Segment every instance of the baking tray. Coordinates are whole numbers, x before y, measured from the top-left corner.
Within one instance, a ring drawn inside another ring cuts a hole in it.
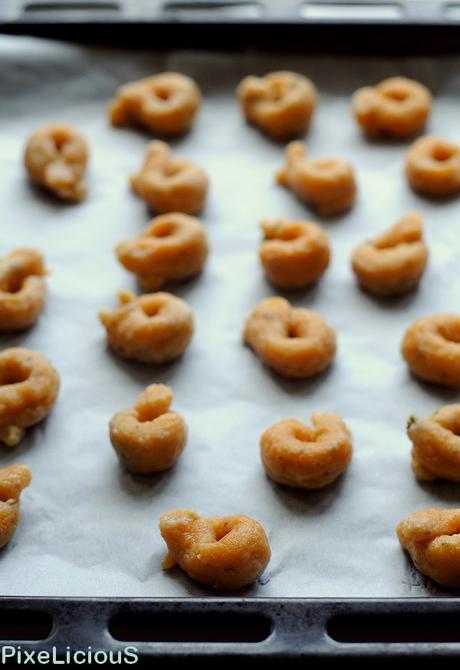
[[[356,660],[374,658],[409,657],[426,658],[435,655],[444,658],[459,658],[460,640],[458,623],[459,599],[433,589],[426,597],[396,598],[373,597],[363,598],[294,598],[227,597],[147,598],[2,597],[0,613],[0,636],[4,645],[19,644],[24,651],[55,650],[59,658],[65,658],[66,651],[87,648],[117,651],[131,644],[137,647],[141,664],[148,665],[152,660],[197,657],[214,660],[218,657],[249,659],[253,662],[279,659],[352,658]],[[109,42],[137,43],[138,31],[163,36],[151,46],[181,46],[182,35],[190,35],[190,46],[212,47],[212,39],[204,43],[203,38],[216,32],[229,39],[238,30],[252,38],[240,42],[261,50],[275,45],[266,41],[271,31],[278,28],[276,48],[280,49],[287,41],[292,48],[291,29],[300,22],[305,50],[320,46],[313,37],[319,27],[335,41],[335,48],[346,49],[350,36],[373,27],[378,35],[389,28],[406,37],[405,44],[417,43],[420,51],[453,50],[449,35],[460,36],[455,19],[449,18],[439,3],[419,4],[419,14],[414,10],[415,4],[407,3],[409,13],[388,20],[350,19],[339,24],[334,18],[299,19],[294,10],[297,5],[286,3],[286,15],[266,14],[264,18],[220,20],[202,17],[198,21],[176,15],[174,19],[159,13],[141,14],[141,3],[136,3],[139,13],[108,18],[101,14],[97,19],[79,3],[68,3],[73,11],[57,20],[51,16],[54,2],[41,3],[41,11],[18,12],[19,2],[1,5],[3,32],[51,36],[58,34]],[[438,69],[428,59],[409,63],[409,72],[431,82]],[[379,63],[359,60],[354,65],[371,80],[376,78]],[[321,58],[309,64],[324,74],[333,70],[334,60]],[[442,223],[442,211],[425,203],[421,209]],[[377,200],[373,228],[377,230],[387,224],[387,216],[378,217],[379,205]],[[340,223],[328,224],[334,247],[340,237]],[[444,71],[450,75],[459,65],[455,58],[442,61]],[[432,393],[431,404],[440,404],[450,398],[449,394]],[[420,596],[424,584],[413,574],[413,595]],[[456,498],[452,488],[444,487],[444,496],[453,504]],[[139,203],[137,218],[141,227],[147,220]],[[253,365],[257,365],[249,351],[242,356]],[[197,25],[202,27],[200,44],[196,45]],[[260,381],[272,379],[266,371],[261,371]],[[301,61],[303,50],[298,42],[296,58]],[[287,204],[291,200],[287,194],[276,193]],[[401,465],[407,468],[407,453],[402,453]],[[436,503],[436,497],[429,491],[425,497]],[[256,143],[265,141],[249,130]],[[365,228],[353,241],[366,237]],[[18,42],[16,57],[21,59],[21,46]],[[358,50],[365,51],[367,46],[359,41]],[[311,74],[322,88],[325,82]],[[306,300],[315,307],[315,295]],[[315,401],[310,397],[307,405],[313,408]],[[254,436],[260,432],[258,426],[253,428]],[[255,256],[250,265],[256,271]],[[261,55],[260,67],[267,63]],[[433,39],[427,40],[427,27]],[[113,401],[114,409],[123,404]],[[315,387],[307,391],[314,397]],[[439,35],[447,36],[439,44]],[[455,237],[448,241],[455,247]],[[403,569],[405,559],[399,556]]]

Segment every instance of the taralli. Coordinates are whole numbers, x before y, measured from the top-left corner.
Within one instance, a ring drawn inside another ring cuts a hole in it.
[[[201,93],[196,83],[189,77],[179,73],[171,72],[166,72],[124,85],[118,89],[115,99],[109,105],[109,119],[114,126],[137,125],[145,127],[155,134],[167,136],[174,136],[179,135],[189,130],[193,123],[201,102]]]
[[[277,139],[286,139],[294,137],[304,132],[308,127],[316,106],[317,94],[313,83],[307,78],[297,73],[286,71],[280,71],[271,73],[263,77],[248,76],[242,80],[237,91],[247,121],[258,126],[266,133]]]
[[[356,91],[352,99],[352,111],[357,121],[365,133],[372,137],[385,136],[397,139],[404,139],[417,134],[423,129],[431,112],[432,98],[430,91],[423,85],[416,81],[403,77],[393,77],[384,80],[375,87],[363,87]]]
[[[261,226],[264,235],[264,239],[260,247],[259,256],[267,277],[275,285],[285,289],[306,287],[317,281],[324,273],[329,265],[330,255],[330,248],[327,234],[316,224],[304,221],[289,221],[284,219],[262,221]]]
[[[204,266],[208,253],[208,247],[206,230],[198,219],[179,213],[171,213],[154,218],[146,229],[138,238],[120,243],[116,248],[118,259],[127,270],[136,274],[141,285],[146,290],[155,291],[168,282],[179,282],[190,278],[198,274]]]
[[[428,257],[428,250],[423,238],[423,228],[421,215],[415,213],[410,213],[403,217],[390,229],[375,239],[364,243],[355,249],[352,256],[352,267],[361,286],[368,292],[380,297],[403,294],[415,289],[418,285],[424,273]]]
[[[402,344],[402,354],[414,374],[422,379],[433,383],[460,388],[460,316],[446,313],[431,316],[415,321],[405,333]]]
[[[0,548],[5,546],[11,539],[18,525],[20,518],[20,496],[23,489],[29,486],[32,478],[30,470],[25,465],[13,465],[0,469]]]
[[[36,130],[29,139],[26,146],[24,158],[25,167],[30,178],[33,182],[49,191],[61,199],[71,202],[79,202],[86,196],[87,188],[84,179],[89,155],[86,141],[82,135],[71,126],[62,124],[53,124]]]
[[[236,516],[204,518],[189,510],[179,509],[163,514],[160,519],[160,532],[168,548],[169,553],[163,564],[164,569],[168,569],[177,565],[196,581],[218,590],[236,590],[253,583],[266,567],[269,561],[271,552],[265,532],[261,525],[253,519],[242,515]]]
[[[408,419],[407,433],[413,445],[412,452],[412,467],[415,474],[421,480],[431,480],[439,478],[460,482],[460,404],[454,404],[443,407],[428,418],[420,418],[412,416]]]
[[[21,248],[14,251],[0,259],[0,331],[16,331],[28,328],[36,322],[45,304],[46,290],[45,280],[46,270],[42,254],[34,249]]]
[[[340,214],[351,208],[355,200],[356,192],[356,184],[352,164],[339,159],[330,158],[307,160],[305,146],[300,142],[293,142],[287,146],[285,157],[285,166],[276,173],[278,183],[288,188],[322,215],[329,216]]]
[[[187,437],[187,425],[181,416],[169,410],[173,400],[173,393],[169,387],[159,384],[152,384],[140,395],[132,409],[117,412],[111,420],[109,426],[111,442],[122,463],[130,472],[138,474],[148,474],[160,472],[171,468],[184,449]]]
[[[444,587],[460,588],[460,509],[441,509],[433,508],[416,511],[401,521],[396,530],[399,541],[403,549],[408,551],[415,566],[419,571]]]
[[[200,212],[205,204],[208,188],[208,179],[203,169],[198,165],[188,160],[174,160],[169,147],[165,142],[155,141],[149,144],[143,166],[139,173],[131,177],[130,182],[132,190],[144,200],[152,210],[158,213],[181,212],[192,215]]]
[[[302,379],[308,378],[324,370],[331,364],[336,352],[336,338],[335,331],[329,327],[322,317],[313,311],[300,308],[295,309],[291,307],[288,301],[280,297],[272,297],[264,300],[256,306],[246,321],[244,329],[244,340],[264,362],[268,366],[284,377]]]
[[[59,389],[59,375],[49,361],[41,354],[22,348],[12,348],[1,351],[0,356],[0,441],[9,447],[13,447],[20,442],[24,435],[25,429],[38,423],[46,417],[54,405]]]
[[[348,468],[352,455],[351,433],[341,418],[335,414],[315,413],[312,417],[312,427],[295,419],[287,419],[273,425],[264,432],[260,440],[261,458],[268,476],[277,482],[293,488],[312,489],[322,488],[335,480]]]
[[[416,191],[427,196],[437,198],[452,196],[460,192],[460,146],[438,137],[429,136],[420,138],[414,142],[407,153],[405,167],[406,176],[411,187]]]
[[[118,295],[119,299],[119,306],[115,311],[101,310],[99,314],[100,320],[106,329],[108,344],[117,353],[123,357],[145,363],[160,364],[169,362],[177,358],[184,352],[191,340],[194,328],[192,312],[185,301],[168,293],[147,294],[139,297],[128,291],[120,291]]]

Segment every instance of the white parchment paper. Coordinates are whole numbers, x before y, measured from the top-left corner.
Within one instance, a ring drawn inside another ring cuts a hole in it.
[[[409,413],[425,415],[459,396],[412,379],[398,352],[403,332],[414,319],[438,311],[459,309],[460,200],[434,204],[411,193],[401,174],[406,144],[366,142],[354,124],[349,111],[350,94],[359,86],[399,73],[425,82],[437,96],[429,131],[460,141],[460,60],[386,60],[194,53],[153,53],[83,48],[30,39],[0,38],[0,254],[26,244],[44,251],[50,271],[48,305],[37,326],[25,334],[0,338],[1,347],[23,345],[48,355],[63,376],[58,404],[48,419],[30,433],[17,449],[0,451],[0,466],[20,461],[30,466],[35,480],[22,497],[22,521],[13,540],[0,556],[0,591],[12,595],[101,596],[180,596],[204,593],[177,570],[165,575],[160,566],[165,549],[157,528],[159,514],[174,507],[189,507],[205,515],[244,513],[256,517],[267,529],[273,557],[263,578],[247,594],[261,596],[415,596],[440,593],[415,573],[396,542],[394,528],[399,519],[419,507],[460,504],[460,487],[445,483],[419,484],[412,475],[405,426]],[[166,69],[182,71],[196,78],[204,92],[204,103],[193,132],[173,144],[176,154],[199,161],[211,176],[212,188],[203,217],[213,249],[204,275],[174,290],[194,308],[197,332],[183,359],[170,366],[156,369],[123,362],[106,349],[104,332],[96,317],[98,308],[114,306],[116,289],[136,287],[133,278],[118,265],[112,250],[118,241],[136,236],[150,220],[145,205],[128,190],[127,177],[140,166],[149,136],[141,131],[110,128],[105,114],[106,103],[120,83]],[[354,161],[359,181],[359,199],[351,213],[324,223],[334,251],[332,265],[318,287],[288,296],[295,305],[317,309],[338,332],[338,356],[330,371],[310,381],[293,383],[276,378],[241,341],[242,323],[254,304],[275,292],[265,281],[257,257],[260,218],[277,216],[317,218],[274,182],[273,174],[283,161],[283,148],[244,124],[233,91],[243,75],[287,68],[308,74],[320,88],[320,105],[307,139],[312,156],[337,155]],[[306,420],[315,410],[336,412],[344,417],[354,435],[354,459],[347,475],[319,493],[301,493],[277,486],[266,478],[259,459],[258,440],[265,427],[288,416]],[[174,470],[157,477],[132,477],[121,469],[109,442],[107,424],[114,411],[128,406],[151,381],[172,385],[176,409],[186,418],[190,431],[188,446]],[[418,292],[398,300],[378,302],[358,290],[348,262],[353,248],[414,208],[423,212],[431,255],[428,271]],[[89,199],[76,207],[58,203],[29,187],[21,162],[24,142],[33,128],[51,121],[71,122],[87,136],[92,152]]]

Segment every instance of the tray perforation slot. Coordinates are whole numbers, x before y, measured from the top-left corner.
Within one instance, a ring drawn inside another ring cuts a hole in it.
[[[332,617],[327,624],[327,633],[334,641],[347,644],[387,643],[460,643],[460,629],[457,616],[439,612],[417,612],[400,613],[394,612],[384,614],[379,613],[341,614]]]
[[[170,0],[163,3],[162,10],[165,15],[179,17],[184,20],[188,19],[195,20],[206,18],[214,20],[237,19],[254,19],[261,18],[264,13],[264,7],[261,3],[250,0],[232,0],[229,2],[206,0],[194,0],[190,2],[186,2],[183,0]]]
[[[117,613],[109,620],[108,629],[111,636],[119,641],[126,642],[219,643],[260,643],[267,639],[272,633],[272,623],[270,619],[262,615],[242,612],[191,612],[158,612]]]
[[[352,2],[348,3],[332,2],[307,2],[300,3],[299,12],[301,16],[307,19],[315,19],[325,20],[329,19],[351,21],[386,21],[390,20],[399,21],[405,14],[403,5],[397,2]]]
[[[49,638],[54,628],[53,618],[47,611],[17,609],[19,610],[0,609],[0,641],[42,641]]]
[[[452,21],[460,21],[460,2],[454,3],[456,2],[448,2],[443,5],[444,16],[448,19]]]
[[[105,14],[111,14],[120,12],[121,8],[120,4],[113,0],[95,0],[91,1],[79,0],[63,0],[53,1],[39,0],[35,2],[31,1],[23,3],[22,12],[27,15],[36,14],[49,16],[62,15],[67,16],[70,14],[77,15],[90,13],[92,15]]]

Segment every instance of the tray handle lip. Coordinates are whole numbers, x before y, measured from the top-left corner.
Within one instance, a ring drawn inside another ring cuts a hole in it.
[[[151,659],[195,657],[200,658],[312,658],[402,658],[409,653],[416,658],[429,658],[432,653],[448,658],[460,658],[460,641],[384,642],[376,641],[343,642],[333,639],[327,632],[328,623],[334,617],[346,615],[403,615],[409,618],[415,614],[453,616],[457,621],[460,610],[460,598],[341,598],[220,598],[216,597],[172,598],[50,598],[13,596],[0,598],[0,618],[2,610],[31,609],[48,612],[54,618],[54,627],[49,637],[43,640],[19,642],[25,650],[78,648],[90,645],[95,649],[118,651],[135,646],[141,660]],[[227,642],[185,641],[141,641],[116,639],[109,632],[109,621],[118,614],[155,614],[160,617],[164,612],[186,614],[192,617],[198,613],[208,614],[259,615],[271,621],[271,630],[267,637],[258,641]],[[18,644],[14,641],[1,640],[0,645]]]
[[[177,25],[193,27],[198,24],[210,26],[279,25],[294,25],[303,24],[307,26],[330,25],[341,26],[345,28],[374,25],[443,25],[457,25],[460,21],[450,16],[448,8],[460,6],[458,0],[363,0],[285,0],[188,0],[158,0],[154,3],[141,0],[3,0],[0,4],[0,26],[13,26],[26,28],[56,25],[65,26],[116,25],[121,23],[127,26],[148,25]],[[335,17],[332,11],[310,17],[301,11],[304,5],[320,8],[335,7],[356,8],[351,17],[343,13]],[[377,14],[374,19],[366,10],[361,15],[355,10],[360,7],[394,7],[398,10],[394,16],[385,18]],[[215,10],[221,8],[237,8],[246,6],[259,7],[259,13],[255,17],[249,14],[229,15]],[[193,8],[200,10],[193,16]]]

